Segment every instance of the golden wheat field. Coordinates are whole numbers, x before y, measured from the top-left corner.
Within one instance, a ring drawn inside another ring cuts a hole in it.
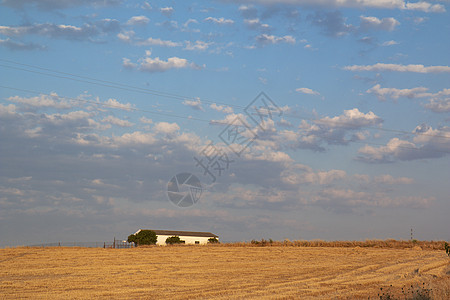
[[[402,249],[363,247],[289,247],[278,245],[267,247],[252,247],[217,245],[200,246],[157,246],[126,249],[74,248],[57,247],[51,248],[18,248],[0,249],[0,299],[80,299],[103,298],[126,299],[157,299],[161,298],[180,299],[234,299],[257,298],[312,299],[380,299],[379,294],[394,296],[400,299],[411,298],[415,290],[428,293],[432,299],[450,299],[450,260],[443,250]]]

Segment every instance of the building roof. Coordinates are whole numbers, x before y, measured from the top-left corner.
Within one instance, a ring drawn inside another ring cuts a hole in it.
[[[178,236],[186,236],[205,237],[213,237],[218,238],[218,236],[212,233],[208,232],[200,232],[184,231],[180,231],[162,230],[150,230],[153,231],[158,235]],[[135,234],[139,233],[142,229],[139,229]]]

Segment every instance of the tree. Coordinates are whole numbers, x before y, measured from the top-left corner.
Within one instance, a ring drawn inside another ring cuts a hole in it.
[[[219,243],[219,240],[215,237],[211,238],[209,238],[208,241],[208,243],[213,243],[211,244],[215,243]]]
[[[173,237],[168,237],[166,240],[166,244],[183,244],[186,242],[182,240],[178,237],[180,236],[171,236]]]
[[[129,243],[133,243],[137,244],[136,235],[132,234],[128,236],[127,242]]]
[[[155,245],[157,241],[157,236],[155,232],[150,230],[141,230],[139,233],[135,234],[129,236],[127,241],[131,243],[132,242],[136,244],[137,245]]]

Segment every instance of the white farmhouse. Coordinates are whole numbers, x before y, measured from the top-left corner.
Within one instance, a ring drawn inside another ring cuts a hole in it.
[[[208,239],[213,238],[219,239],[219,236],[216,235],[209,232],[200,232],[182,231],[160,230],[151,230],[156,233],[157,239],[157,245],[166,245],[165,240],[170,237],[177,236],[182,240],[185,241],[185,244],[208,244]],[[139,229],[134,235],[138,234],[142,229]]]

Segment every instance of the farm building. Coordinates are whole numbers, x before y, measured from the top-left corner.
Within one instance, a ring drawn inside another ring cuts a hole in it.
[[[157,239],[157,245],[166,245],[165,240],[170,237],[177,236],[182,240],[185,241],[185,244],[208,244],[208,239],[213,238],[219,239],[219,236],[216,235],[209,232],[200,232],[182,231],[160,230],[151,230],[156,233]],[[134,235],[138,234],[142,229],[139,229]]]

